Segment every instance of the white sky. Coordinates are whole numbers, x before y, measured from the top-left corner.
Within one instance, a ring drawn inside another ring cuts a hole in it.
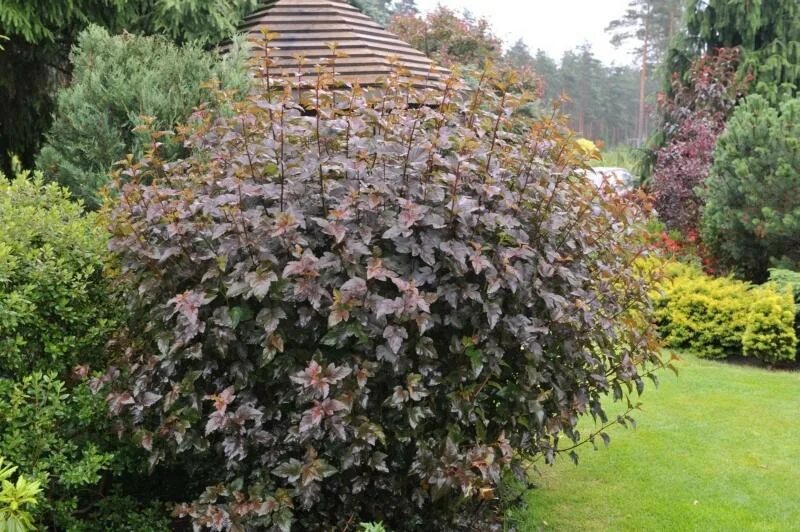
[[[486,18],[491,24],[498,37],[502,38],[507,47],[521,37],[533,53],[540,48],[558,61],[565,52],[584,42],[590,43],[597,57],[606,63],[629,64],[632,60],[627,50],[614,48],[604,30],[610,21],[623,15],[630,0],[416,0],[421,11],[426,12],[441,4],[460,12],[467,8],[474,16]]]

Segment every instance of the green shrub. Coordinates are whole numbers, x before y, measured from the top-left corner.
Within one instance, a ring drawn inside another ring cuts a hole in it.
[[[96,498],[94,510],[88,518],[71,520],[63,527],[70,532],[93,532],[102,531],[125,532],[167,532],[176,529],[171,521],[169,508],[163,503],[157,500],[153,493],[159,490],[155,485],[160,479],[151,479],[143,484],[144,488],[149,484],[155,487],[154,491],[146,491],[136,498],[113,491],[102,498]],[[121,483],[131,480],[123,476],[119,481]]]
[[[797,236],[800,231],[800,163],[800,99],[784,99],[778,108],[772,107],[763,96],[752,95],[736,108],[716,146],[712,169],[702,194],[706,204],[702,216],[702,236],[705,243],[721,265],[758,282],[766,280],[768,267],[784,265],[793,269],[800,264],[800,247],[797,243]]]
[[[749,284],[729,278],[714,278],[706,276],[699,269],[684,266],[672,268],[663,287],[663,293],[656,296],[656,315],[665,344],[671,348],[689,348],[699,356],[709,358],[721,358],[741,352],[741,339],[744,332],[751,298]]]
[[[134,314],[119,363],[123,373],[109,397],[111,408],[129,422],[132,437],[150,450],[156,464],[182,457],[189,463],[210,465],[205,493],[186,491],[187,503],[178,509],[199,527],[255,529],[295,526],[304,530],[344,529],[351,523],[382,521],[390,530],[486,529],[492,489],[509,468],[523,476],[525,460],[538,455],[551,462],[582,437],[574,428],[583,414],[605,419],[603,403],[643,389],[641,368],[660,364],[647,295],[648,286],[633,261],[647,250],[636,236],[641,220],[637,208],[616,195],[600,196],[573,173],[586,162],[569,136],[553,123],[514,123],[514,98],[479,85],[470,90],[449,85],[444,107],[408,106],[409,101],[437,101],[443,94],[401,90],[393,77],[387,91],[331,90],[324,79],[305,114],[291,91],[254,95],[228,116],[211,113],[187,132],[193,153],[165,169],[155,150],[127,170],[142,180],[124,182],[107,211],[122,277],[134,285],[128,293]]]
[[[79,500],[97,488],[103,472],[109,468],[114,456],[99,445],[97,432],[101,429],[110,430],[110,424],[105,422],[103,401],[89,392],[87,385],[80,385],[70,389],[56,375],[35,372],[17,382],[10,379],[0,379],[0,452],[40,480],[47,498],[41,509],[49,520],[54,520],[62,526],[69,515],[79,507]]]
[[[796,311],[795,320],[795,334],[800,340],[800,272],[796,272],[791,270],[772,268],[774,269],[770,269],[769,282],[781,289],[791,291],[794,297],[795,311]]]
[[[794,360],[796,356],[797,346],[797,337],[794,330],[795,316],[795,305],[792,292],[788,291],[777,293],[771,288],[762,288],[755,291],[754,296],[747,318],[747,325],[742,339],[743,351],[744,356],[754,357],[771,364]]]
[[[359,525],[358,532],[387,532],[386,528],[384,527],[382,523],[378,522],[379,523],[362,523]]]
[[[96,368],[103,368],[106,362],[102,348],[115,326],[115,310],[107,295],[108,288],[103,282],[103,266],[106,254],[107,236],[92,215],[84,215],[82,207],[70,201],[68,193],[54,184],[44,185],[39,174],[30,181],[23,175],[10,182],[0,178],[0,377],[18,379],[34,371],[54,371],[64,379],[77,364],[88,364]]]
[[[157,129],[171,129],[173,125],[186,120],[196,107],[210,98],[210,89],[203,87],[213,79],[219,80],[223,86],[243,91],[247,89],[248,81],[244,55],[239,47],[223,59],[197,45],[177,46],[165,38],[130,35],[111,36],[105,29],[94,26],[82,32],[71,54],[73,68],[72,83],[57,94],[54,121],[37,163],[47,176],[68,187],[75,196],[83,199],[91,207],[96,207],[100,201],[98,191],[107,181],[113,164],[132,152],[138,159],[142,154],[142,143],[149,140],[136,134],[133,129],[142,123],[142,116],[152,121],[151,126]],[[178,145],[166,137],[160,140],[170,146],[170,157],[177,157],[181,152]]]
[[[769,270],[769,282],[774,285],[778,286],[779,288],[789,290],[792,294],[796,304],[800,304],[800,272],[782,269],[773,268]]]
[[[669,263],[664,267],[665,277],[659,290],[652,292],[656,309],[655,313],[661,335],[666,345],[671,348],[690,349],[700,357],[719,358],[741,354],[754,357],[770,364],[782,360],[793,359],[786,354],[797,347],[797,339],[792,328],[795,306],[790,292],[773,284],[755,287],[748,283],[728,277],[715,278],[705,275],[699,268],[679,263]]]
[[[104,347],[119,322],[120,312],[110,296],[110,287],[102,276],[108,237],[93,214],[84,214],[81,205],[70,201],[68,192],[54,184],[43,184],[41,176],[21,176],[10,182],[0,178],[0,453],[41,482],[45,500],[35,509],[37,518],[60,529],[73,529],[81,523],[90,523],[100,517],[94,508],[105,495],[105,488],[119,481],[120,473],[138,471],[130,462],[143,461],[142,453],[120,443],[111,424],[103,397],[92,393],[84,377],[93,371],[105,371],[108,361]]]

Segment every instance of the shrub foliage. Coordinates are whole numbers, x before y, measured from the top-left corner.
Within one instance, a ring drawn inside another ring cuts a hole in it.
[[[112,165],[132,152],[138,159],[143,153],[142,143],[150,140],[135,133],[135,128],[145,120],[161,130],[186,120],[196,106],[210,97],[210,91],[204,86],[215,78],[225,86],[245,89],[248,84],[243,54],[237,52],[222,59],[196,45],[177,46],[163,37],[147,37],[128,34],[113,36],[101,27],[92,26],[81,34],[70,56],[73,70],[72,84],[57,93],[54,122],[36,164],[49,176],[70,189],[74,196],[82,199],[92,208],[99,204],[99,189],[106,184]],[[171,146],[170,157],[180,154],[177,146]]]
[[[84,216],[82,206],[70,201],[64,190],[54,185],[43,185],[40,175],[31,180],[22,175],[10,183],[4,178],[0,179],[0,378],[19,378],[34,371],[55,371],[65,378],[78,363],[87,363],[103,367],[105,363],[101,348],[114,326],[113,313],[102,278],[103,263],[107,239],[105,231],[89,216]]]
[[[800,340],[800,272],[782,269],[778,269],[772,268],[769,273],[769,281],[781,289],[790,291],[794,295],[795,313],[795,334]]]
[[[633,238],[639,211],[614,195],[600,196],[572,171],[585,162],[558,122],[511,123],[516,102],[505,83],[486,76],[470,91],[451,79],[442,91],[420,91],[401,86],[393,76],[381,90],[334,90],[326,73],[315,87],[303,92],[302,105],[293,99],[296,90],[267,90],[236,105],[232,117],[205,110],[182,132],[192,154],[166,166],[156,150],[124,168],[118,198],[108,209],[112,239],[133,312],[128,348],[119,361],[124,373],[108,396],[111,410],[126,415],[135,439],[151,452],[154,466],[178,454],[212,466],[207,489],[177,511],[214,530],[235,526],[319,529],[380,520],[391,529],[452,529],[481,523],[480,498],[489,498],[504,469],[522,473],[523,456],[544,455],[549,461],[582,438],[575,427],[581,414],[606,420],[601,400],[609,394],[618,400],[643,387],[641,367],[660,363],[649,319],[648,285],[632,264],[641,251]]]
[[[30,480],[21,474],[16,474],[16,481],[12,478],[18,470],[17,466],[5,465],[5,458],[0,456],[0,497],[0,525],[3,531],[14,532],[28,532],[36,529],[30,511],[38,504],[41,491],[39,482]]]
[[[124,521],[140,508],[124,513],[116,502],[108,505],[109,487],[117,485],[114,475],[126,471],[126,487],[133,484],[142,452],[120,443],[110,423],[103,397],[94,395],[84,378],[94,369],[106,370],[107,361],[104,347],[120,319],[110,297],[110,287],[102,277],[108,237],[93,215],[85,215],[80,204],[69,201],[68,192],[53,184],[43,185],[41,176],[21,176],[11,182],[0,178],[0,454],[37,479],[43,491],[41,503],[32,511],[36,520],[60,530],[91,530],[100,517],[97,507],[101,505]]]
[[[758,358],[770,364],[794,360],[796,356],[797,340],[794,328],[795,314],[795,306],[792,293],[788,290],[778,294],[771,290],[760,289],[750,308],[747,319],[747,325],[742,339],[743,355]]]
[[[678,230],[686,234],[696,234],[698,230],[702,201],[698,193],[709,173],[717,139],[723,130],[727,119],[739,99],[746,91],[749,79],[742,79],[736,74],[740,55],[738,49],[720,49],[697,58],[684,78],[674,74],[671,84],[671,97],[662,97],[659,102],[663,123],[664,144],[655,153],[656,159],[652,175],[652,188],[656,210],[669,229]]]
[[[721,358],[741,353],[742,337],[745,329],[750,301],[749,284],[726,277],[715,278],[707,276],[690,268],[688,275],[678,275],[666,283],[662,297],[658,299],[657,312],[661,333],[667,346],[677,348],[689,348],[700,357]]]
[[[734,355],[750,356],[770,364],[794,359],[797,342],[794,326],[795,306],[791,291],[773,284],[754,287],[748,283],[728,277],[715,278],[705,275],[697,267],[673,264],[668,265],[666,278],[658,292],[654,293],[659,330],[667,347],[688,349],[702,357],[722,358]]]
[[[793,267],[800,264],[800,248],[797,236],[800,232],[800,207],[795,200],[800,194],[800,99],[784,99],[779,107],[772,106],[761,95],[751,95],[734,112],[717,144],[712,171],[703,195],[706,203],[702,217],[702,234],[704,241],[722,265],[753,280],[760,281],[766,280],[769,266]]]

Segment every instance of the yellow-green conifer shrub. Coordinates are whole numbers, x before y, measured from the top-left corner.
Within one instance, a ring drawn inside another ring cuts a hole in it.
[[[778,292],[772,287],[768,286],[757,290],[747,318],[747,325],[742,340],[744,356],[755,357],[771,364],[794,360],[796,356],[797,338],[794,329],[795,304],[792,293],[788,291]]]
[[[662,295],[656,299],[657,307],[656,313],[662,337],[668,347],[690,349],[699,356],[706,358],[721,358],[741,352],[741,339],[746,326],[746,320],[750,303],[750,284],[729,278],[713,278],[688,268],[664,283]]]
[[[703,358],[720,358],[742,354],[760,359],[770,364],[795,358],[797,337],[794,327],[795,305],[791,291],[772,284],[757,286],[728,277],[715,278],[705,274],[697,267],[676,263],[667,263],[662,267],[663,277],[660,288],[651,291],[659,332],[666,346],[677,349],[687,349]]]

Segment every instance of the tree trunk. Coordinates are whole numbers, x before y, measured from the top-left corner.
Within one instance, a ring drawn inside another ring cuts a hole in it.
[[[640,76],[639,99],[639,106],[637,128],[637,141],[640,145],[644,142],[645,128],[645,114],[646,110],[645,106],[646,90],[646,86],[648,71],[649,39],[649,20],[645,19],[644,24],[644,34],[642,52],[642,59]]]

